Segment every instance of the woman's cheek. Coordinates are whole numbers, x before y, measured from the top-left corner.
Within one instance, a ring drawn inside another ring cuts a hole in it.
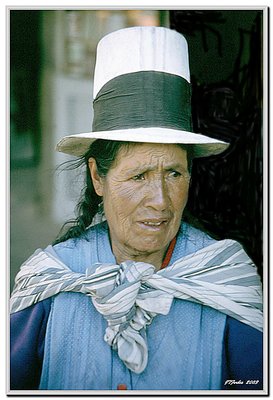
[[[113,190],[110,196],[111,200],[111,204],[110,209],[112,208],[113,212],[117,212],[119,218],[125,218],[133,212],[137,207],[139,203],[140,192],[136,190],[132,185],[117,185]]]
[[[188,199],[189,187],[190,186],[186,183],[180,183],[179,185],[175,184],[171,185],[169,185],[169,193],[171,200],[172,205],[174,209],[178,210],[180,209],[183,211]]]

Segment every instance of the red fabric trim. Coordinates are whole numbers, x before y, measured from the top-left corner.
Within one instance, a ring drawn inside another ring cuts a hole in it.
[[[118,384],[117,386],[117,390],[127,390],[127,385],[125,384]]]
[[[160,269],[162,269],[168,266],[169,263],[171,259],[176,242],[176,237],[171,241],[166,254],[161,267]]]

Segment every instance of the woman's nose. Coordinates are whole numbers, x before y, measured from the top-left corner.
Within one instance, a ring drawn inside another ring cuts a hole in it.
[[[159,179],[149,184],[147,189],[146,198],[146,206],[151,207],[159,211],[162,211],[168,208],[169,204],[169,195],[167,186],[163,179]]]

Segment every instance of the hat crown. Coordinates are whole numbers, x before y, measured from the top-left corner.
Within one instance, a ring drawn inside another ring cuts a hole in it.
[[[116,31],[107,35],[98,43],[97,52],[96,64],[94,76],[94,87],[93,98],[95,98],[102,87],[110,80],[121,75],[141,71],[155,71],[173,74],[181,77],[190,82],[190,78],[188,48],[186,40],[181,34],[173,30],[162,27],[147,26],[141,27],[126,28]]]
[[[94,81],[93,106],[94,110],[93,131],[64,137],[56,146],[59,151],[77,156],[81,156],[87,152],[92,142],[98,139],[148,143],[180,143],[192,146],[194,157],[202,157],[220,153],[228,147],[227,143],[201,134],[193,133],[191,121],[191,90],[187,40],[179,33],[167,28],[146,26],[121,29],[109,34],[102,38],[98,45]]]

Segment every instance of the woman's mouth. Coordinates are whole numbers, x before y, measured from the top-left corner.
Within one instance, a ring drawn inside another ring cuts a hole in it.
[[[165,222],[156,222],[144,221],[143,224],[151,226],[159,226]]]
[[[162,219],[158,220],[148,220],[140,221],[139,224],[147,229],[156,230],[161,230],[167,224],[168,220],[166,219]]]

